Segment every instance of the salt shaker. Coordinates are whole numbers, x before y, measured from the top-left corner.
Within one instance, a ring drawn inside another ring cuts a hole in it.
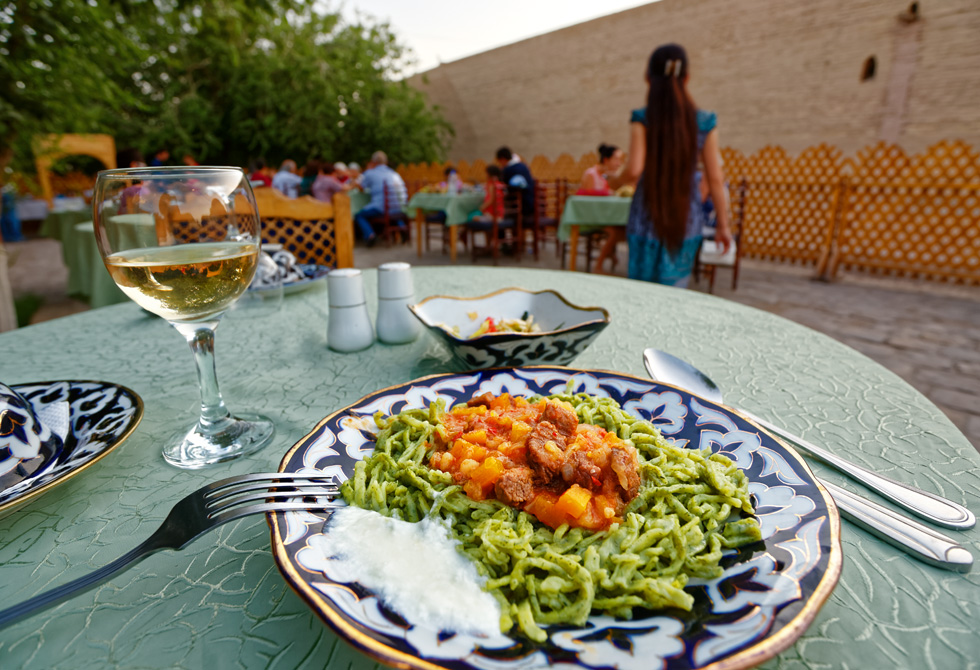
[[[327,340],[328,347],[342,353],[361,351],[374,343],[374,333],[367,309],[362,274],[359,269],[335,269],[327,275],[328,284],[329,318]]]
[[[414,291],[410,264],[403,262],[390,262],[378,266],[378,294],[377,333],[379,341],[390,344],[401,344],[414,341],[421,332],[421,325],[407,307],[414,302]]]

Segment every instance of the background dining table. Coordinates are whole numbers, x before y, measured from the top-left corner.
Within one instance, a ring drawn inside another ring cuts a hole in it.
[[[405,213],[415,221],[415,227],[417,254],[421,258],[423,251],[423,230],[426,213],[441,212],[445,215],[444,225],[448,228],[449,236],[449,250],[451,262],[455,263],[457,259],[458,226],[467,222],[469,214],[478,209],[483,201],[484,196],[481,191],[468,191],[455,194],[419,192],[412,196],[405,208]]]
[[[568,268],[572,271],[576,270],[579,237],[581,233],[610,226],[626,226],[628,221],[631,198],[614,196],[579,196],[573,195],[566,199],[556,235],[560,241],[569,242],[569,253]]]
[[[69,295],[85,297],[88,281],[88,277],[84,272],[80,273],[79,248],[75,226],[92,219],[92,211],[91,207],[82,202],[80,206],[76,203],[71,207],[62,207],[50,210],[47,214],[41,225],[39,232],[41,236],[57,240],[61,243],[63,260],[69,272],[67,290]]]
[[[286,296],[278,311],[234,310],[217,330],[216,357],[223,393],[231,411],[261,411],[277,421],[275,441],[258,453],[204,470],[177,470],[162,461],[161,446],[180,423],[193,421],[199,400],[191,353],[172,327],[133,304],[114,305],[0,335],[0,380],[8,384],[70,379],[108,381],[130,387],[144,399],[145,415],[133,434],[107,457],[0,519],[0,600],[5,607],[88,572],[128,551],[155,530],[175,501],[212,480],[243,473],[276,470],[285,452],[314,428],[319,420],[372,392],[422,376],[454,369],[448,351],[427,332],[407,346],[376,345],[356,354],[340,354],[326,348],[327,292],[320,282],[309,290]],[[514,268],[417,267],[413,269],[417,299],[434,294],[476,296],[509,286],[557,290],[577,305],[606,307],[612,323],[572,365],[579,368],[614,370],[645,377],[641,351],[653,345],[690,361],[714,377],[730,401],[872,469],[980,511],[980,455],[939,409],[897,376],[857,352],[821,334],[768,313],[700,293],[611,277]],[[0,630],[0,665],[4,668],[373,668],[377,664],[334,634],[286,584],[272,558],[267,520],[252,516],[221,527],[179,551],[159,552],[95,589]],[[979,653],[980,568],[964,575],[925,565],[845,521],[842,525],[843,571],[836,589],[799,640],[762,668],[955,668],[975,666]],[[811,466],[822,478],[881,501],[872,493],[814,460]],[[976,555],[980,553],[980,528],[951,534]],[[365,271],[365,285],[372,317],[377,303],[376,271]]]

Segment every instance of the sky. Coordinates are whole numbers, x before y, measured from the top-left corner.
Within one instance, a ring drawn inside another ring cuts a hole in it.
[[[351,18],[358,12],[389,23],[399,42],[414,51],[419,63],[406,74],[428,70],[445,63],[528,38],[649,3],[652,0],[494,0],[490,2],[483,0],[341,0],[332,4],[340,9],[344,16]]]

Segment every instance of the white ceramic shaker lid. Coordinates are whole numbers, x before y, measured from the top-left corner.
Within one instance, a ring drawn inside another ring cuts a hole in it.
[[[378,299],[400,299],[412,297],[414,293],[411,265],[406,262],[391,262],[382,264],[378,268]]]
[[[352,268],[332,270],[327,276],[328,282],[328,299],[330,307],[347,307],[365,304],[366,301],[361,270]]]

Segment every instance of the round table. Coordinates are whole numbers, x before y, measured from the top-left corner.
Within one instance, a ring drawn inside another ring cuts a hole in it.
[[[373,391],[450,368],[448,352],[428,333],[408,346],[376,345],[353,355],[326,349],[327,295],[322,287],[286,297],[278,314],[236,313],[217,330],[217,363],[225,399],[232,410],[258,410],[274,418],[278,429],[273,444],[256,454],[202,471],[176,470],[162,461],[161,444],[180,422],[191,422],[198,404],[196,376],[189,348],[169,325],[131,304],[111,306],[0,335],[0,370],[6,384],[63,379],[100,379],[129,386],[143,397],[146,415],[134,434],[106,458],[0,520],[0,601],[9,605],[103,565],[130,549],[154,531],[174,502],[202,484],[230,475],[276,469],[283,454],[323,417]],[[873,469],[980,510],[980,455],[934,405],[896,376],[850,348],[779,317],[707,295],[612,277],[508,268],[414,268],[416,294],[480,295],[506,286],[558,290],[574,304],[607,307],[613,322],[573,365],[642,374],[641,349],[652,345],[692,361],[716,379],[729,400]],[[376,664],[336,637],[285,584],[272,559],[266,520],[253,516],[217,529],[179,552],[159,552],[96,589],[0,631],[2,667],[31,668],[239,668],[373,668]],[[980,608],[980,569],[964,575],[928,567],[844,521],[844,567],[839,585],[802,638],[763,668],[832,667],[954,668],[975,662],[978,645],[976,616]],[[813,461],[814,472],[826,479],[876,499],[876,495]],[[953,534],[975,554],[980,553],[980,528]],[[376,306],[376,273],[364,273],[371,315]]]

